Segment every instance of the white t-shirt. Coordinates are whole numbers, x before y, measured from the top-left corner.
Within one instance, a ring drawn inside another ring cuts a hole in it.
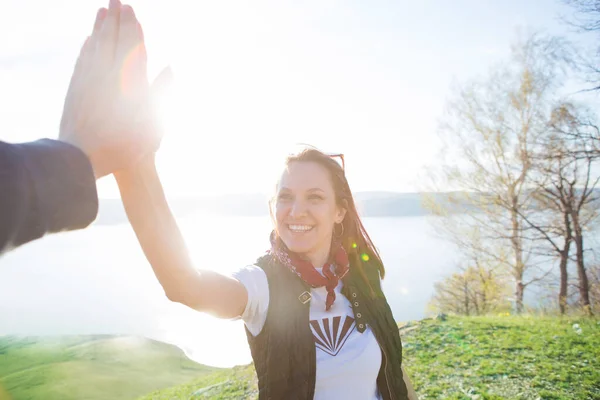
[[[342,284],[341,280],[335,290],[336,299],[329,311],[324,310],[327,292],[324,287],[311,289],[310,314],[310,326],[316,343],[316,365],[315,400],[377,400],[381,399],[376,382],[382,360],[381,351],[374,335],[368,326],[362,334],[356,329],[353,312],[349,301],[341,292]],[[251,265],[238,270],[232,275],[245,286],[248,292],[248,303],[241,318],[250,332],[255,336],[259,334],[266,320],[269,303],[269,289],[266,274],[259,266]]]

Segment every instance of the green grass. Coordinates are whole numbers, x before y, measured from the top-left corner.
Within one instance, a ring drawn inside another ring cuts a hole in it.
[[[404,347],[404,361],[420,399],[486,400],[513,399],[535,400],[574,399],[600,400],[600,320],[587,318],[531,317],[450,317],[447,321],[427,320],[404,325],[401,330]],[[46,341],[0,339],[0,379],[16,400],[27,399],[129,399],[147,400],[206,399],[257,399],[257,388],[255,373],[252,365],[220,370],[204,367],[187,360],[175,347],[144,340],[87,337],[52,342]],[[580,324],[581,334],[573,328],[573,324]]]
[[[33,338],[0,337],[0,383],[13,400],[58,399],[62,400],[77,399],[103,400],[108,399],[131,399],[154,390],[180,384],[218,370],[195,363],[186,358],[182,351],[170,345],[143,338],[104,336],[85,336],[81,337]]]
[[[476,317],[466,318],[450,317],[447,321],[427,320],[409,324],[401,329],[404,345],[404,361],[420,399],[488,400],[509,399],[600,399],[600,320],[581,318],[533,317]],[[183,385],[155,392],[137,400],[214,399],[256,399],[256,379],[252,365],[228,371],[222,371]],[[583,332],[579,335],[572,327],[577,322]],[[207,391],[199,393],[205,387]]]
[[[417,329],[403,335],[405,362],[420,398],[481,399],[600,399],[600,320],[580,318],[532,317],[473,317],[469,318],[452,318],[444,322],[429,320],[421,322]],[[583,331],[579,335],[572,326],[577,322]]]
[[[140,397],[138,400],[153,400],[206,399],[224,400],[225,399],[256,399],[258,391],[256,376],[255,371],[252,365],[236,367],[230,370],[217,372],[193,381],[186,384],[164,390],[156,391],[148,395]]]

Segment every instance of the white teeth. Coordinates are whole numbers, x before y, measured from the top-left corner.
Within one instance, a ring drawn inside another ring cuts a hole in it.
[[[312,229],[312,226],[306,225],[289,225],[289,229],[293,231],[302,232],[308,231]]]

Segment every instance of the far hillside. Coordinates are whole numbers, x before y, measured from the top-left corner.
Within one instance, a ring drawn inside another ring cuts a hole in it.
[[[1,387],[5,388],[13,400],[128,400],[152,391],[180,384],[219,370],[198,364],[188,359],[180,349],[174,346],[144,338],[124,336],[69,336],[52,338],[35,338],[0,337],[0,399],[2,399]]]
[[[228,195],[184,198],[172,198],[168,201],[174,214],[178,217],[183,217],[192,213],[199,212],[208,213],[214,215],[239,216],[268,216],[268,196],[264,194],[226,194]],[[427,211],[423,204],[425,196],[430,194],[383,192],[356,192],[354,196],[361,216],[368,217],[397,217],[420,216],[426,215]],[[101,225],[108,225],[126,223],[127,219],[121,201],[117,199],[101,199],[99,214],[95,223]],[[434,198],[441,201],[442,195],[433,194]]]

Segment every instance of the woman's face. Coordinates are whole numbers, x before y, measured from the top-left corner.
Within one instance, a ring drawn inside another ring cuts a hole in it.
[[[290,251],[305,255],[310,261],[321,260],[326,260],[330,250],[334,224],[342,222],[346,211],[337,206],[334,189],[328,172],[326,168],[316,162],[291,162],[280,178],[277,190],[275,206],[275,221],[278,234]],[[315,265],[316,268],[323,265]]]

